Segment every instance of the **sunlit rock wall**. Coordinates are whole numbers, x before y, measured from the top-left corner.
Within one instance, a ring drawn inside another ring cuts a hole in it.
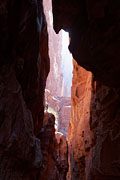
[[[43,2],[48,26],[49,40],[49,47],[50,65],[50,71],[49,75],[47,79],[47,85],[46,87],[49,91],[50,89],[51,94],[55,96],[62,96],[64,91],[63,76],[61,72],[61,61],[62,55],[61,57],[62,45],[62,36],[61,32],[57,35],[53,29],[53,21],[52,8],[52,4],[51,0],[44,0]]]
[[[90,72],[88,72],[84,69],[79,66],[74,62],[72,93],[71,97],[72,101],[71,114],[71,119],[69,133],[68,137],[69,151],[69,169],[67,179],[70,180],[80,180],[78,179],[87,180],[119,180],[120,176],[120,173],[118,168],[120,160],[120,156],[119,154],[120,148],[119,144],[120,136],[119,125],[120,113],[119,115],[120,108],[120,104],[119,89],[111,88],[103,85],[99,82],[94,81]]]
[[[72,81],[71,104],[72,102],[71,111],[71,118],[69,132],[68,136],[69,154],[69,169],[67,179],[70,180],[78,180],[80,179],[85,180],[86,178],[85,171],[89,169],[89,164],[91,149],[93,145],[92,139],[93,135],[90,129],[90,109],[92,90],[92,74],[81,67],[74,61],[73,79]]]

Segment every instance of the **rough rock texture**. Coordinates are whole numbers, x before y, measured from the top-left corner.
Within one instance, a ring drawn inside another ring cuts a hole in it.
[[[56,135],[56,141],[57,139],[56,146],[56,153],[57,151],[56,155],[57,153],[56,158],[57,164],[59,175],[59,180],[66,180],[66,177],[68,169],[68,145],[65,135],[64,136],[61,132],[57,132]]]
[[[119,142],[120,138],[119,123],[120,115],[119,113],[120,109],[120,105],[119,90],[117,93],[116,89],[110,88],[101,84],[100,82],[96,82],[92,80],[91,73],[78,66],[76,62],[74,62],[73,82],[72,89],[72,109],[70,126],[68,138],[69,150],[69,165],[70,165],[68,174],[66,179],[79,180],[79,179],[86,180],[119,180],[120,178],[119,165],[120,161],[120,157],[119,153],[120,149]]]
[[[58,97],[59,103],[58,119],[58,131],[62,132],[65,136],[67,136],[69,128],[69,124],[71,116],[71,101],[69,97]]]
[[[62,28],[69,32],[71,39],[69,48],[79,65],[93,72],[94,76],[94,81],[91,80],[91,74],[80,68],[75,64],[76,79],[73,83],[72,102],[72,117],[69,135],[69,155],[70,167],[68,175],[68,179],[105,180],[120,180],[120,130],[119,126],[120,122],[120,80],[119,75],[120,69],[120,65],[119,61],[120,53],[119,49],[120,45],[120,4],[119,0],[103,0],[99,1],[95,0],[83,0],[79,1],[71,0],[53,0],[54,29],[58,32]],[[0,180],[18,180],[55,179],[64,178],[67,170],[66,161],[62,168],[63,155],[56,159],[56,155],[53,154],[55,148],[59,151],[63,153],[56,142],[54,143],[54,121],[48,121],[48,126],[43,127],[44,105],[44,91],[46,79],[49,69],[49,65],[46,24],[44,15],[42,5],[40,0],[2,0],[0,3]],[[45,130],[39,138],[34,136],[38,135],[40,130]],[[42,141],[42,137],[44,137],[45,141]],[[41,137],[41,147],[39,139]]]
[[[52,96],[51,92],[47,89],[45,91],[45,96],[46,104],[49,106],[47,108],[51,107],[54,111],[58,113],[60,107],[59,106],[59,100],[56,98],[58,97]]]
[[[116,89],[107,87],[103,85],[99,82],[94,82],[93,85],[93,92],[91,104],[91,110],[90,125],[91,129],[94,133],[94,146],[92,150],[91,160],[90,165],[89,171],[87,171],[87,179],[90,180],[102,180],[100,179],[107,180],[119,180],[120,178],[119,163],[120,165],[120,153],[119,155],[120,149],[120,143],[119,145],[120,139],[120,131],[119,127],[120,121],[120,100],[119,91],[116,91]]]
[[[120,148],[119,144],[120,134],[119,121],[120,117],[119,113],[120,109],[120,99],[119,95],[120,81],[119,75],[120,69],[120,65],[119,61],[120,53],[119,49],[120,47],[120,12],[119,14],[120,4],[119,0],[113,1],[104,0],[99,1],[93,0],[80,1],[68,0],[65,1],[61,0],[53,0],[54,29],[57,33],[62,28],[69,32],[71,41],[69,48],[78,64],[87,69],[93,72],[92,86],[88,82],[89,77],[87,72],[85,72],[86,79],[84,84],[77,87],[77,82],[82,80],[77,73],[81,67],[75,70],[76,66],[75,64],[74,71],[76,71],[76,77],[79,76],[72,88],[72,116],[69,134],[69,144],[70,148],[69,153],[70,168],[68,176],[68,179],[97,180],[116,180],[120,179],[119,169],[120,159],[120,153],[119,155]],[[90,90],[85,89],[89,86]]]
[[[42,126],[43,117],[44,109],[43,105],[45,84],[47,75],[49,71],[48,42],[46,23],[42,5],[41,1],[29,0],[24,1],[22,0],[14,1],[16,0],[4,0],[0,2],[0,180],[6,179],[13,180],[17,179],[21,180],[36,179],[37,168],[41,168],[42,164],[42,158],[40,144],[40,140],[33,135],[38,133]],[[32,179],[31,173],[35,175]]]
[[[36,168],[40,168],[42,162],[42,158],[40,144],[40,140],[35,137],[33,133],[33,122],[32,115],[28,108],[26,107],[22,94],[21,88],[17,80],[16,79],[14,69],[6,66],[5,65],[3,70],[1,67],[0,76],[0,130],[0,179],[3,180],[3,179],[7,180],[7,179],[11,180],[18,179],[23,180],[29,177],[30,172]]]
[[[68,180],[85,180],[85,171],[89,169],[89,161],[90,151],[93,144],[92,139],[93,136],[91,130],[90,132],[90,127],[89,123],[90,119],[90,110],[91,96],[91,92],[92,74],[79,66],[74,60],[74,66],[72,86],[71,93],[71,101],[72,105],[71,110],[71,117],[69,133],[68,137],[69,151],[69,171],[67,177]]]
[[[58,177],[59,177],[57,173],[57,169],[55,159],[56,152],[55,151],[55,143],[56,145],[55,136],[55,127],[54,129],[55,118],[52,114],[48,113],[46,113],[44,117],[43,128],[42,127],[41,131],[38,136],[41,140],[41,146],[44,157],[43,159],[44,165],[43,163],[44,167],[43,171],[40,172],[39,179],[46,179],[53,180],[54,178],[59,180]]]
[[[44,163],[44,167],[43,171],[40,172],[40,179],[51,180],[65,180],[68,168],[68,147],[67,142],[65,137],[62,133],[58,133],[58,131],[55,135],[55,127],[54,129],[55,118],[52,114],[48,113],[46,113],[44,119],[43,127],[41,130],[40,134],[38,135],[41,140],[41,146],[44,157],[43,159]]]
[[[61,54],[62,48],[62,36],[61,31],[57,36],[53,28],[53,23],[52,6],[52,1],[50,0],[43,0],[44,8],[47,22],[48,26],[49,40],[49,47],[50,65],[50,71],[49,75],[47,79],[46,88],[50,90],[52,95],[60,96],[63,95],[63,90],[64,86],[63,81],[63,76],[61,72],[61,66],[62,58]]]
[[[50,111],[50,109],[51,107],[53,112],[54,111],[56,115],[56,130],[63,133],[66,137],[68,133],[70,119],[71,113],[71,101],[69,97],[64,97],[52,96],[50,91],[46,89],[45,91],[46,107],[47,105],[46,110],[46,111]]]
[[[24,98],[29,109],[31,110],[34,122],[34,131],[36,135],[37,135],[41,128],[44,114],[44,94],[46,82],[46,79],[49,72],[50,66],[50,62],[48,54],[48,37],[46,20],[44,15],[43,8],[41,3],[43,2],[39,1],[38,2],[38,17],[35,18],[34,23],[36,22],[36,30],[35,35],[31,37],[31,41],[29,37],[28,45],[26,45],[28,49],[28,55],[26,55],[27,51],[25,51],[25,57],[23,70],[19,76],[18,77],[20,83],[22,87]],[[32,24],[29,28],[31,29]],[[27,39],[26,40],[26,41],[24,40],[26,43]],[[31,35],[32,34],[28,35],[31,36]],[[24,38],[24,34],[23,37]]]

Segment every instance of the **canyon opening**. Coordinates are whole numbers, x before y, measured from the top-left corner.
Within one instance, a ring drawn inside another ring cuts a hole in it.
[[[0,180],[120,180],[120,77],[120,1],[106,0],[96,1],[98,0],[58,0],[2,0],[0,3]],[[69,50],[65,49],[69,46]]]
[[[55,116],[55,126],[56,130],[62,133],[66,136],[67,136],[68,132],[70,119],[71,109],[71,93],[72,79],[73,63],[73,59],[68,49],[69,41],[69,37],[68,33],[62,30],[61,30],[59,34],[54,33],[53,25],[52,6],[53,5],[49,2],[44,1],[44,4],[48,30],[49,40],[48,46],[49,48],[50,66],[50,70],[49,74],[47,78],[45,94],[45,102],[49,112],[53,113]]]

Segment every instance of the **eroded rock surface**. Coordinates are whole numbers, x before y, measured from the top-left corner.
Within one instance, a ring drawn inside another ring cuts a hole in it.
[[[120,105],[119,91],[114,88],[110,88],[101,84],[102,83],[93,81],[91,73],[82,68],[74,61],[73,83],[72,88],[72,106],[71,119],[69,133],[68,137],[69,153],[69,171],[67,177],[68,180],[72,179],[73,180],[80,180],[78,179],[87,180],[119,180],[120,178],[119,168],[120,158],[119,152],[120,150],[119,143],[120,133],[119,133]]]
[[[89,125],[90,119],[90,112],[91,96],[91,92],[92,74],[81,67],[74,61],[73,81],[71,82],[73,83],[71,91],[72,95],[71,96],[71,104],[72,102],[71,111],[71,118],[69,132],[68,137],[69,157],[69,169],[67,177],[68,180],[77,180],[81,179],[82,180],[86,180],[86,172],[88,171],[89,167],[90,154],[93,143],[92,141],[93,135],[90,129],[90,123]]]
[[[66,138],[62,133],[58,132],[55,135],[55,127],[54,129],[55,121],[55,116],[50,113],[45,113],[44,121],[43,124],[44,124],[39,135],[38,135],[41,140],[41,148],[44,156],[43,157],[43,165],[44,165],[43,169],[40,173],[39,177],[40,179],[53,180],[65,180],[68,168],[68,146]]]
[[[51,66],[49,75],[47,79],[46,88],[50,90],[52,95],[56,96],[60,96],[63,95],[63,76],[61,72],[61,64],[62,58],[61,54],[62,48],[62,36],[61,32],[58,34],[56,34],[53,28],[53,23],[52,6],[52,1],[50,0],[43,0],[44,8],[47,22],[48,26],[47,25],[49,36],[49,48],[50,64]]]
[[[29,109],[27,108],[22,95],[22,91],[20,86],[15,76],[15,74],[14,69],[6,66],[3,68],[5,69],[1,68],[0,77],[0,85],[1,83],[0,92],[1,90],[0,97],[0,178],[1,180],[6,179],[12,180],[17,179],[23,180],[28,178],[31,171],[37,168],[40,168],[42,164],[42,157],[40,144],[40,140],[34,136],[33,122],[32,115]]]
[[[63,28],[65,30],[69,32],[71,41],[69,47],[75,60],[79,63],[78,64],[88,70],[93,72],[93,80],[89,77],[88,73],[84,71],[79,67],[74,64],[74,72],[72,92],[72,116],[69,134],[69,147],[70,167],[68,177],[68,179],[97,180],[115,180],[120,179],[119,168],[120,159],[119,150],[119,133],[120,129],[118,124],[120,118],[119,114],[120,104],[119,105],[120,99],[119,95],[120,81],[119,75],[120,67],[119,59],[120,37],[120,5],[119,1],[108,0],[100,1],[93,0],[79,1],[70,0],[70,1],[53,0],[53,14],[54,28],[57,33]],[[78,83],[84,78],[85,82]],[[92,83],[88,83],[89,78]]]
[[[60,132],[57,132],[55,136],[56,136],[56,142],[57,140],[56,145],[56,156],[57,166],[59,174],[59,180],[66,180],[66,177],[68,169],[68,143],[66,139],[65,135]]]
[[[58,119],[58,131],[62,132],[67,138],[69,127],[69,125],[71,117],[71,99],[68,97],[58,97],[59,103]]]
[[[55,113],[56,117],[56,130],[63,133],[66,137],[67,136],[69,128],[69,124],[71,115],[71,99],[68,97],[64,97],[52,96],[50,91],[46,89],[45,91],[46,101],[47,105],[46,103],[47,108],[46,110],[50,111],[51,107],[53,109],[51,110]]]
[[[120,153],[119,155],[120,148],[119,144],[120,138],[119,119],[120,121],[120,102],[119,91],[116,91],[116,89],[107,87],[103,85],[99,82],[94,82],[93,85],[93,92],[91,104],[91,112],[90,125],[91,129],[94,133],[94,144],[91,157],[92,157],[91,162],[90,168],[87,173],[87,178],[91,180],[95,179],[96,180],[102,180],[100,179],[107,180],[119,180],[120,178],[119,164],[120,162]]]

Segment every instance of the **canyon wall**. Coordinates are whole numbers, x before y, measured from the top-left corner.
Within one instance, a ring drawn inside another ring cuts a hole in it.
[[[120,173],[119,169],[120,157],[119,153],[120,149],[119,143],[120,139],[120,132],[119,128],[120,118],[120,99],[119,92],[118,90],[114,88],[110,88],[97,81],[98,82],[93,82],[93,90],[91,104],[91,110],[90,123],[91,131],[94,132],[94,144],[91,157],[92,157],[91,161],[91,165],[87,173],[87,179],[93,180],[91,179],[100,180],[102,179],[107,180],[116,180],[120,179]]]
[[[49,112],[51,111],[54,114],[56,118],[55,121],[55,125],[56,131],[63,133],[67,138],[67,136],[69,128],[69,124],[71,116],[71,99],[68,97],[56,97],[52,96],[50,91],[46,89],[45,96],[46,94],[46,101],[47,105],[46,103],[47,108],[44,109]]]
[[[79,65],[90,71],[92,71],[96,80],[101,81],[105,84],[109,86],[118,87],[120,86],[119,73],[120,65],[119,60],[120,54],[119,47],[119,43],[120,33],[119,35],[120,27],[120,16],[119,12],[120,6],[119,0],[113,1],[114,0],[107,1],[109,0],[100,1],[92,0],[88,0],[84,1],[84,0],[79,1],[69,0],[71,1],[65,0],[67,1],[61,0],[52,0],[53,4],[53,18],[54,28],[57,34],[61,29],[68,31],[70,36],[71,40],[69,47],[70,51],[72,52],[73,58],[77,61]]]
[[[47,76],[49,71],[48,42],[48,38],[45,18],[41,1],[22,1],[24,0],[16,1],[9,1],[3,0],[0,4],[0,179],[7,179],[11,180],[15,179],[19,179],[23,180],[31,177],[31,172],[34,172],[36,177],[36,170],[42,168],[42,155],[40,141],[35,135],[37,135],[41,128],[43,123],[44,109],[43,103],[44,95],[44,90]]]
[[[107,0],[102,1],[90,0],[86,0],[76,1],[72,0],[60,1],[53,0],[53,16],[54,28],[57,34],[61,28],[69,32],[71,41],[69,47],[75,60],[79,63],[78,64],[93,73],[93,77],[74,62],[74,73],[72,91],[72,114],[68,139],[69,143],[69,170],[67,178],[74,180],[78,179],[85,180],[120,180],[120,174],[119,167],[120,161],[120,153],[119,155],[120,148],[119,144],[120,138],[120,127],[119,129],[120,121],[120,80],[119,76],[120,66],[119,60],[120,54],[119,47],[120,49],[120,14],[119,16],[120,5],[119,1]]]
[[[45,101],[44,96],[46,81],[50,68],[50,61],[48,53],[48,36],[46,19],[44,13],[42,0],[25,0],[27,1],[20,0],[16,1],[12,0],[3,0],[0,4],[0,180],[26,180],[47,179],[51,180],[55,178],[56,180],[65,179],[68,167],[67,155],[68,151],[68,145],[65,136],[61,134],[55,134],[55,117],[49,113],[44,114],[44,109]]]
[[[80,67],[74,59],[74,65],[73,76],[71,94],[71,104],[72,102],[71,111],[71,118],[69,132],[68,136],[69,152],[69,170],[67,178],[69,180],[80,180],[78,179],[85,180],[86,178],[86,172],[84,171],[88,171],[89,167],[90,156],[92,145],[93,147],[93,134],[90,129],[90,108],[92,92],[92,74],[81,67]]]
[[[41,147],[43,155],[43,165],[42,169],[38,172],[38,176],[36,177],[40,180],[42,179],[51,180],[65,180],[68,169],[68,145],[66,139],[66,138],[62,133],[58,132],[55,133],[55,128],[54,126],[55,122],[55,118],[53,114],[46,112],[44,117],[43,126],[38,136],[40,138],[41,142]]]
[[[73,81],[71,98],[72,102],[71,113],[71,118],[69,132],[68,136],[69,154],[69,169],[67,177],[68,180],[70,179],[75,180],[79,179],[86,180],[102,180],[100,179],[109,180],[116,180],[120,179],[120,175],[118,166],[120,161],[119,151],[120,149],[119,144],[119,140],[120,136],[119,132],[120,114],[119,116],[120,106],[120,102],[119,91],[116,91],[116,89],[105,86],[100,82],[94,80],[91,73],[82,68],[74,61]]]
[[[49,40],[49,48],[50,66],[50,71],[49,75],[47,79],[46,87],[49,91],[50,90],[52,96],[63,96],[64,86],[63,78],[63,74],[61,72],[61,60],[62,58],[61,54],[62,48],[62,34],[61,32],[57,35],[55,32],[53,28],[53,21],[52,8],[52,4],[51,0],[45,0],[43,1],[45,13],[48,26]]]
[[[50,65],[48,54],[48,36],[46,22],[41,1],[29,0],[24,1],[22,0],[3,0],[0,4],[0,180],[12,180],[16,179],[21,180],[33,180],[46,178],[50,180],[54,179],[65,179],[68,167],[67,160],[67,143],[63,134],[55,134],[54,124],[55,120],[54,116],[48,113],[44,114],[44,95],[46,80],[49,71]],[[95,180],[120,180],[120,127],[120,80],[119,75],[120,69],[120,65],[119,61],[120,53],[119,49],[120,45],[120,17],[119,13],[120,5],[119,0],[114,1],[110,0],[99,1],[93,0],[79,1],[69,0],[53,0],[54,29],[57,33],[61,28],[68,31],[71,39],[69,48],[78,64],[91,71],[94,75],[80,67],[74,61],[74,73],[72,91],[72,116],[69,133],[69,169],[67,178],[74,180],[78,179]]]

